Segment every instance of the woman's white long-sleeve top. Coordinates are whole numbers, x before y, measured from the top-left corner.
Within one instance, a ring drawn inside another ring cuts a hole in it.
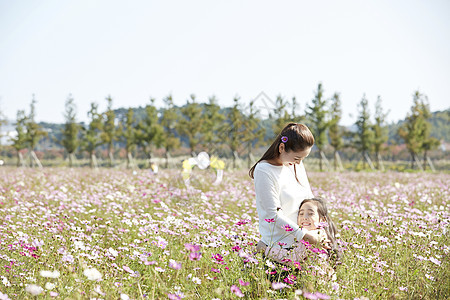
[[[261,240],[270,247],[290,247],[294,242],[294,238],[301,240],[304,234],[297,224],[297,219],[299,207],[301,203],[304,199],[312,198],[313,196],[304,166],[302,162],[296,165],[296,172],[299,182],[296,181],[293,165],[285,166],[286,165],[278,166],[272,165],[265,161],[260,161],[254,169],[254,180],[256,196],[256,204],[259,220],[259,230],[262,237]],[[293,229],[291,231],[286,231],[286,225]],[[275,222],[271,222],[272,218]]]

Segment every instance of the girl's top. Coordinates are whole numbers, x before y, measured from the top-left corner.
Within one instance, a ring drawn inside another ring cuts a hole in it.
[[[296,165],[296,171],[299,182],[296,181],[293,165],[285,166],[274,166],[265,161],[260,161],[254,169],[254,180],[256,196],[256,205],[259,218],[259,229],[263,242],[270,247],[291,247],[294,242],[294,238],[301,240],[304,234],[297,224],[297,218],[300,205],[303,200],[314,197],[311,190],[304,166],[302,162]]]

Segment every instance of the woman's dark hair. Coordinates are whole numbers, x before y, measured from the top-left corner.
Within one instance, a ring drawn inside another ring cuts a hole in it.
[[[327,236],[331,243],[331,256],[335,255],[338,260],[341,256],[341,251],[337,248],[336,237],[337,231],[336,227],[328,213],[327,202],[321,198],[311,198],[303,200],[299,208],[299,213],[302,205],[309,202],[313,202],[317,205],[317,209],[320,219],[324,219],[328,225],[324,228]]]
[[[285,150],[288,152],[293,151],[297,152],[302,151],[313,146],[314,144],[314,137],[308,127],[305,125],[297,123],[288,123],[277,136],[271,145],[261,158],[257,161],[249,171],[249,175],[253,180],[254,176],[254,169],[258,163],[264,160],[269,160],[280,157],[279,146],[282,142],[281,137],[287,137],[287,141],[285,143]],[[296,173],[296,171],[294,164],[294,169]]]

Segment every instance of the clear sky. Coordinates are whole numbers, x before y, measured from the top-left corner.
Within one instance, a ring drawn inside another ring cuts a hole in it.
[[[91,102],[97,102],[102,112],[106,107],[105,97],[110,94],[114,101],[114,108],[144,106],[154,97],[158,107],[162,106],[162,98],[172,93],[176,105],[183,105],[192,93],[196,95],[198,102],[207,102],[209,96],[215,95],[221,106],[231,106],[234,95],[239,95],[243,103],[248,103],[262,91],[274,100],[279,93],[288,99],[296,97],[302,110],[311,101],[318,83],[322,82],[326,97],[331,97],[334,92],[340,93],[343,104],[343,125],[349,125],[355,122],[358,104],[365,92],[373,113],[377,95],[381,96],[385,109],[390,111],[388,121],[396,121],[405,117],[411,106],[413,92],[418,89],[428,96],[432,111],[448,109],[450,105],[450,0],[443,0],[306,1],[300,0],[266,1],[258,0],[177,0],[151,1],[75,0],[71,1],[47,0],[0,0],[0,110],[10,119],[14,120],[18,109],[29,110],[32,94],[37,98],[37,121],[63,122],[64,103],[70,92],[76,101],[79,121],[85,121]]]

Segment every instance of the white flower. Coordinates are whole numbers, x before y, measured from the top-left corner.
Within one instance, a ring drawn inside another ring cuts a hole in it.
[[[120,299],[123,300],[128,300],[131,298],[126,294],[122,294],[124,293],[120,294]]]
[[[102,296],[105,296],[105,293],[101,291],[101,289],[100,285],[97,285],[94,289],[94,291]]]
[[[1,276],[2,280],[2,282],[6,287],[10,287],[11,285],[11,284],[5,276]]]
[[[85,269],[83,273],[89,280],[93,280],[93,281],[101,279],[102,275],[101,274],[98,270],[94,268],[89,268],[91,269]]]
[[[28,284],[27,286],[26,284],[25,291],[27,292],[34,296],[36,296],[42,293],[43,292],[43,288],[37,285],[33,284]]]
[[[201,284],[201,279],[197,277],[192,277],[192,281],[197,284]]]
[[[7,294],[2,294],[4,293],[0,292],[0,300],[11,300],[8,296]]]
[[[54,271],[49,271],[41,270],[40,272],[40,276],[47,278],[58,278],[60,276],[60,272],[56,270]]]
[[[117,257],[118,255],[118,251],[117,251],[114,249],[110,247],[108,250],[108,251],[112,256]]]
[[[55,288],[56,286],[54,283],[48,282],[45,284],[45,289],[47,290],[51,290]]]

